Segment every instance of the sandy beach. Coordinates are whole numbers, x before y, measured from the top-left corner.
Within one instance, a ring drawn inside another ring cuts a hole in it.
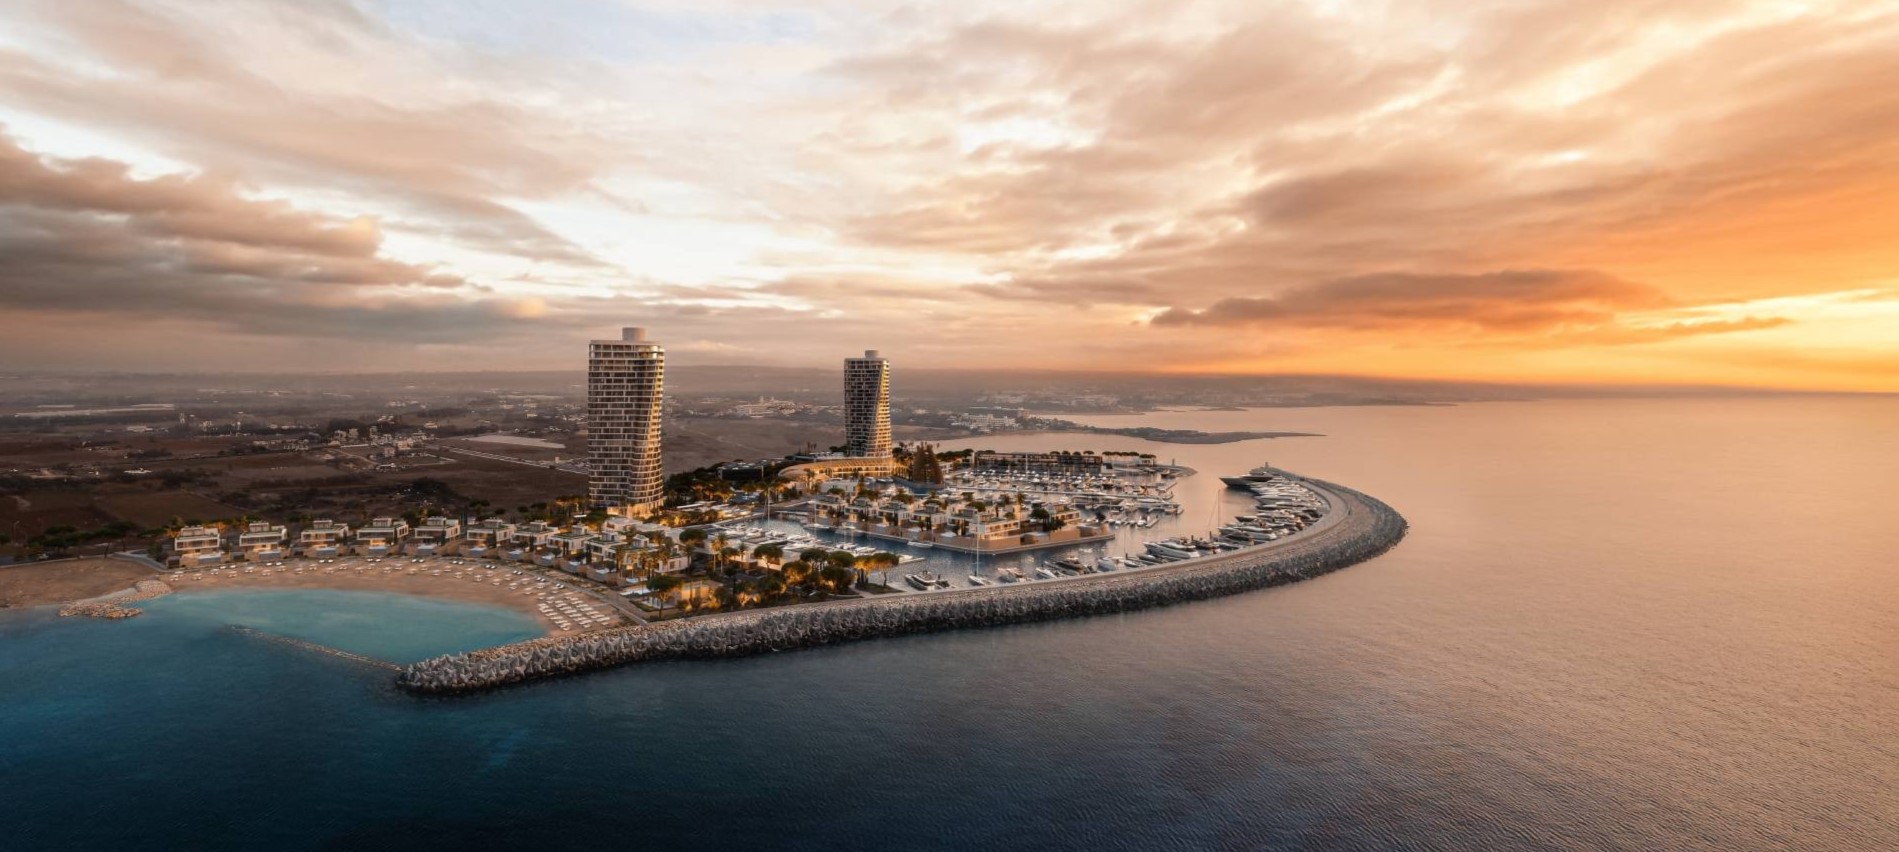
[[[515,566],[465,560],[460,564],[443,557],[416,563],[405,557],[389,557],[373,563],[364,558],[346,557],[325,564],[312,560],[295,560],[276,565],[229,564],[215,569],[170,571],[165,578],[178,592],[235,588],[330,589],[399,593],[507,607],[533,615],[552,633],[573,633],[622,625],[628,619],[577,583],[559,581]]]
[[[0,566],[0,609],[68,603],[132,588],[138,581],[160,578],[162,573],[137,563],[101,558],[82,558]]]

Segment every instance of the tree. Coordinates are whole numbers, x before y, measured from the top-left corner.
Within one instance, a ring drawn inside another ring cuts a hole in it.
[[[660,604],[660,611],[664,611],[666,599],[674,592],[682,586],[684,581],[677,576],[665,574],[659,574],[651,577],[646,581],[646,585]]]
[[[760,596],[762,600],[771,600],[783,594],[786,588],[786,584],[783,578],[775,574],[765,576],[753,584],[756,591]]]
[[[856,573],[850,568],[832,564],[824,567],[818,573],[819,580],[832,591],[840,593],[848,588],[855,579]]]
[[[760,561],[769,562],[774,565],[778,565],[782,563],[784,552],[782,545],[772,543],[768,543],[755,548],[753,553]]]
[[[879,584],[888,586],[888,570],[901,564],[900,558],[894,554],[887,552],[879,552],[861,558],[857,564],[867,569],[883,572],[883,577]]]
[[[806,562],[815,565],[821,565],[825,563],[829,556],[829,551],[822,548],[808,548],[800,552],[799,557]]]

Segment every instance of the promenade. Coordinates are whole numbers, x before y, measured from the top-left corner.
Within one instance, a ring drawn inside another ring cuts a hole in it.
[[[1001,586],[853,600],[720,614],[679,621],[607,630],[570,637],[548,638],[431,659],[407,667],[397,678],[398,685],[414,692],[438,694],[474,691],[642,661],[733,657],[868,638],[1127,611],[1229,594],[1302,580],[1373,558],[1401,541],[1407,526],[1401,515],[1375,498],[1332,484],[1306,481],[1332,504],[1329,520],[1288,539],[1238,551],[1139,570]]]

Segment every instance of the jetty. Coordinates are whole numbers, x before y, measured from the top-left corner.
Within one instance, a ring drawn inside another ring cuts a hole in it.
[[[467,693],[644,661],[729,658],[871,638],[1123,612],[1221,596],[1308,579],[1379,556],[1401,541],[1408,527],[1403,517],[1381,501],[1348,488],[1313,480],[1302,480],[1330,502],[1327,522],[1286,540],[1138,571],[1090,575],[1064,580],[832,602],[731,613],[606,630],[568,637],[550,637],[422,661],[401,669],[396,684],[421,695]]]

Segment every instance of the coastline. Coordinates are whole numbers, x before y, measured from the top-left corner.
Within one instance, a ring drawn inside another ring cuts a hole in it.
[[[555,622],[538,608],[540,596],[523,594],[519,589],[509,589],[506,583],[494,586],[486,571],[481,572],[486,580],[457,579],[447,572],[441,575],[396,573],[339,571],[332,573],[307,569],[302,575],[286,569],[273,569],[271,574],[248,573],[227,566],[215,576],[207,572],[174,572],[165,579],[178,594],[235,589],[301,589],[375,592],[488,605],[517,611],[533,616],[548,636],[556,631]],[[447,566],[429,566],[432,571]]]
[[[763,611],[744,611],[595,632],[580,636],[547,638],[430,659],[405,667],[396,685],[419,695],[465,693],[647,661],[735,657],[870,638],[1121,612],[1225,595],[1307,579],[1374,558],[1401,542],[1408,527],[1403,517],[1379,500],[1341,486],[1306,480],[1333,504],[1330,520],[1294,538],[1248,550],[1149,569],[1025,584],[814,604]]]
[[[70,605],[133,590],[139,581],[164,579],[164,573],[135,563],[100,557],[81,557],[71,559],[51,560],[0,566],[0,611],[46,606]]]

